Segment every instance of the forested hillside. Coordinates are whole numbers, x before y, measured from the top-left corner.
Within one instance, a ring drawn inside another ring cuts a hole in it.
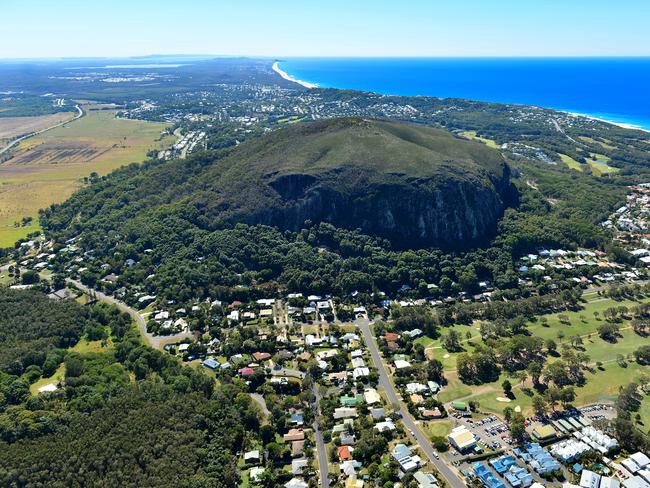
[[[139,336],[131,330],[130,318],[105,305],[82,306],[74,302],[56,302],[35,291],[13,291],[0,286],[0,329],[2,333],[2,358],[0,378],[0,486],[233,486],[239,480],[233,453],[242,446],[245,430],[257,428],[257,410],[235,384],[215,388],[214,380],[200,371],[185,367],[174,357],[141,344]],[[112,346],[97,353],[74,349],[81,336],[98,335],[97,328],[103,328]],[[60,383],[56,391],[39,393],[29,388],[42,377]],[[61,376],[53,375],[61,369]]]

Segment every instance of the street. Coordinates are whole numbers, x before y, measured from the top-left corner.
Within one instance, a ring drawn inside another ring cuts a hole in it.
[[[366,345],[370,352],[373,361],[378,372],[379,379],[379,383],[385,391],[391,404],[401,415],[404,424],[413,434],[419,446],[433,464],[445,479],[450,486],[454,488],[465,488],[465,484],[459,476],[446,463],[435,456],[435,451],[425,433],[423,433],[410,414],[403,406],[383,363],[373,334],[370,328],[370,322],[366,319],[357,319],[356,323],[363,335]]]

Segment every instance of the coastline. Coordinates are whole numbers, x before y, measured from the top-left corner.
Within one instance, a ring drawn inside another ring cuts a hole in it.
[[[622,128],[632,130],[636,130],[648,133],[650,133],[650,129],[645,128],[641,126],[629,123],[618,122],[595,116],[587,114],[563,110],[558,110],[575,117],[581,117],[605,123],[616,126]]]
[[[311,83],[301,80],[295,78],[290,75],[284,71],[279,67],[279,61],[275,61],[273,64],[272,69],[277,73],[284,79],[298,84],[306,88],[310,89],[314,88],[318,88],[318,84]]]

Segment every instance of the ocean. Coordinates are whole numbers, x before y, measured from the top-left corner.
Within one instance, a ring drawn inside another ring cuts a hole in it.
[[[281,61],[278,66],[293,78],[325,87],[369,91],[390,95],[422,95],[446,98],[454,97],[483,101],[534,105],[586,115],[650,130],[650,57],[634,58],[289,58]]]

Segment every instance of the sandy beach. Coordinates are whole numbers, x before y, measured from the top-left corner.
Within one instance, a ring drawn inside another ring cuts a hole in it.
[[[650,130],[644,128],[640,126],[632,124],[618,122],[597,117],[586,114],[566,111],[561,111],[575,117],[581,117],[605,123],[627,129],[638,130],[644,132],[650,133]]]
[[[279,62],[277,61],[273,63],[272,69],[280,75],[284,79],[292,82],[297,83],[307,88],[317,88],[318,85],[297,79],[288,74],[282,70],[279,66]]]

